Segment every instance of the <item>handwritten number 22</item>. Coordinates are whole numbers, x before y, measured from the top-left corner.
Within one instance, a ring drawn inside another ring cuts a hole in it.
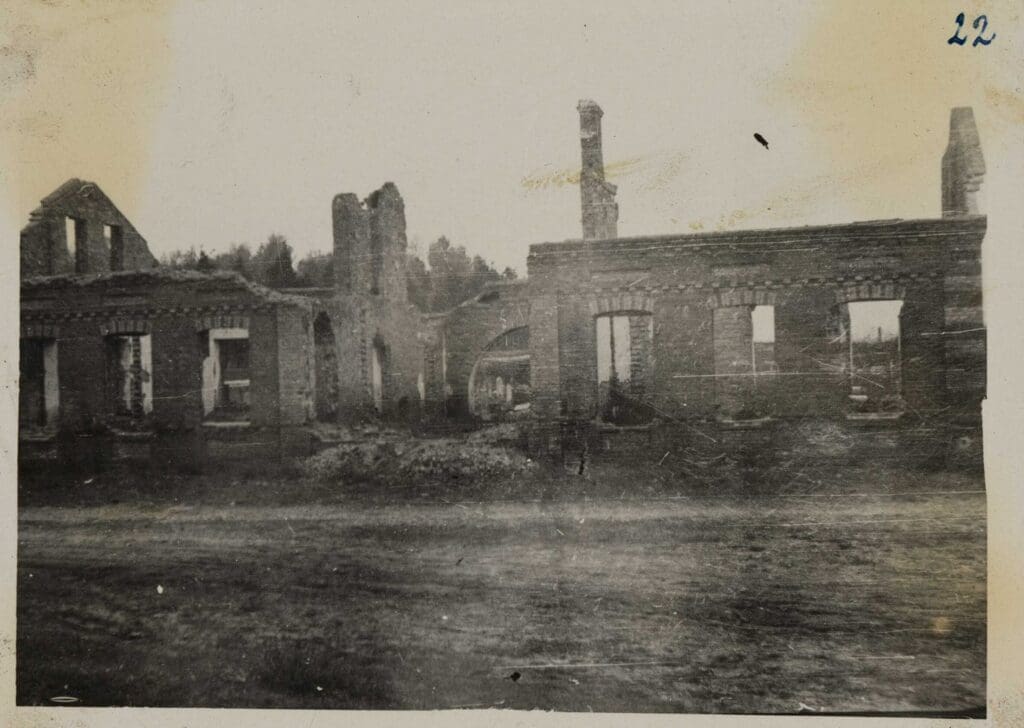
[[[974,20],[972,26],[974,29],[979,31],[972,43],[972,48],[981,45],[989,45],[997,35],[994,33],[987,39],[982,36],[987,29],[988,23],[986,15],[979,15]],[[946,40],[948,44],[964,45],[967,39],[966,37],[961,37],[960,32],[963,28],[965,20],[965,14],[962,12],[958,14],[955,20],[957,28],[953,36]],[[981,28],[979,29],[979,24],[981,24]]]

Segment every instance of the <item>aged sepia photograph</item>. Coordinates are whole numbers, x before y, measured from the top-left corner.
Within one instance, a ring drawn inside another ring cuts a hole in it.
[[[4,210],[21,234],[5,248],[11,295],[9,349],[12,528],[13,671],[16,706],[65,712],[81,708],[188,708],[852,716],[988,719],[988,557],[989,343],[997,340],[989,295],[995,249],[1020,243],[999,211],[1022,190],[1010,162],[1024,126],[1019,6],[935,3],[530,4],[177,1],[122,2],[15,2],[0,26]]]

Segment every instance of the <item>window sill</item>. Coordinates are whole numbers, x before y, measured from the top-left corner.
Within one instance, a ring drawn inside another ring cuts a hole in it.
[[[731,430],[741,430],[762,429],[770,425],[774,422],[774,418],[770,416],[748,419],[738,419],[720,418],[716,420],[717,425],[722,429]]]
[[[25,442],[46,443],[56,441],[56,429],[50,429],[35,428],[27,429],[23,428],[19,430],[19,441]]]
[[[872,423],[881,422],[894,422],[899,420],[905,415],[904,411],[896,412],[876,412],[854,413],[847,413],[845,417],[847,421],[852,422]]]
[[[142,442],[151,440],[154,434],[148,430],[124,430],[112,429],[110,434],[119,440],[124,441],[133,441]]]
[[[251,422],[245,421],[210,420],[202,423],[203,427],[222,429],[243,429],[251,427]]]
[[[593,424],[599,432],[641,432],[648,431],[654,428],[657,423],[653,421],[643,424],[629,425],[621,425],[601,420],[595,420]]]

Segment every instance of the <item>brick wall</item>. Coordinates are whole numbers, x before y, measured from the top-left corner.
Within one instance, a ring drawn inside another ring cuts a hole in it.
[[[250,369],[250,420],[255,427],[275,426],[279,424],[279,412],[282,378],[294,375],[281,368],[277,317],[272,311],[258,313],[249,317]]]
[[[738,411],[757,397],[777,417],[843,417],[850,411],[849,342],[836,340],[843,327],[850,328],[845,309],[849,301],[902,299],[903,389],[909,416],[930,417],[956,403],[960,411],[978,413],[984,393],[984,336],[980,304],[980,243],[986,227],[982,216],[931,220],[867,223],[808,228],[533,245],[529,260],[534,396],[545,416],[593,417],[596,382],[594,316],[618,305],[627,310],[638,297],[648,298],[653,312],[653,397],[657,408],[671,418],[705,417],[717,411]],[[739,376],[750,372],[750,308],[762,304],[775,306],[775,357],[779,372],[754,378]]]
[[[559,301],[556,289],[539,275],[529,281],[529,297],[531,303],[529,317],[531,360],[531,392],[533,400],[532,409],[535,415],[542,419],[555,419],[562,416],[562,385],[559,342],[560,338]]]
[[[283,426],[293,426],[303,424],[315,418],[314,400],[315,396],[315,369],[311,312],[294,307],[280,307],[276,309],[277,319],[277,362],[279,385],[279,423]]]
[[[706,298],[694,293],[675,292],[658,297],[655,301],[653,315],[654,335],[653,339],[655,364],[654,373],[653,398],[656,409],[661,412],[673,413],[677,416],[702,416],[710,412],[714,405],[713,381],[702,375],[714,371],[712,310],[707,304]]]
[[[596,337],[594,319],[589,310],[587,301],[569,296],[560,296],[557,300],[559,371],[563,415],[572,418],[591,418],[596,415],[597,401],[597,360]]]
[[[724,414],[729,415],[741,411],[750,400],[753,393],[752,336],[751,307],[743,305],[715,308],[713,314],[713,343],[714,349],[716,402]]]

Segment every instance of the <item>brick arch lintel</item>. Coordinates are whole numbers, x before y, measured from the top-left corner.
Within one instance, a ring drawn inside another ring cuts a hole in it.
[[[590,312],[594,316],[622,311],[638,311],[653,314],[654,302],[652,297],[643,293],[622,293],[590,298],[589,303]]]
[[[125,334],[149,334],[151,331],[151,326],[149,320],[142,318],[114,318],[101,323],[99,327],[102,336]]]
[[[52,323],[22,323],[20,330],[20,338],[34,338],[55,339],[60,337],[60,327]]]
[[[717,291],[709,299],[708,304],[710,308],[718,308],[767,305],[772,306],[776,305],[776,291],[764,289],[746,288],[731,288]]]
[[[211,329],[221,329],[225,328],[234,329],[249,329],[249,317],[245,316],[229,314],[214,314],[201,317],[196,319],[195,326],[197,332],[207,331]]]
[[[904,300],[906,295],[906,288],[904,284],[892,281],[864,281],[859,283],[844,285],[835,291],[837,305],[860,301],[891,300]]]

